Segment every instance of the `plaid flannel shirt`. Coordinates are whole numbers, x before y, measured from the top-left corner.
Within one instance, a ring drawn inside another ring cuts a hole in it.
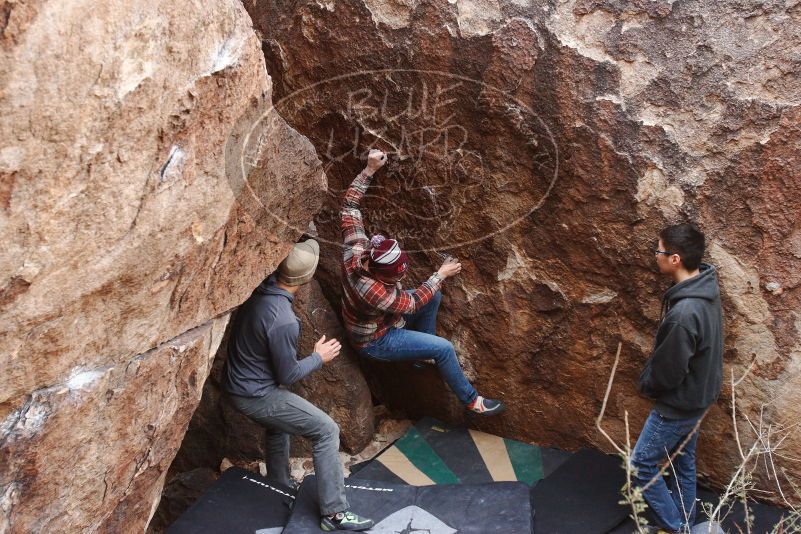
[[[391,327],[402,328],[405,324],[402,314],[414,313],[429,302],[440,288],[443,278],[436,272],[412,292],[404,291],[399,281],[396,285],[387,285],[373,278],[363,267],[362,260],[369,251],[371,247],[365,232],[359,205],[370,184],[372,177],[362,172],[355,179],[345,194],[343,207],[341,213],[341,227],[344,249],[342,272],[343,293],[342,312],[346,330],[352,344],[358,348],[363,347],[373,340],[381,338]]]

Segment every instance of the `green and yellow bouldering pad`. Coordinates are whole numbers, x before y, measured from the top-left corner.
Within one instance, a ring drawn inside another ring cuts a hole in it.
[[[421,486],[436,484],[476,484],[507,481],[518,481],[533,485],[544,476],[542,450],[537,446],[462,427],[455,427],[430,418],[424,418],[408,430],[406,434],[374,459],[353,471],[350,479],[372,480]]]

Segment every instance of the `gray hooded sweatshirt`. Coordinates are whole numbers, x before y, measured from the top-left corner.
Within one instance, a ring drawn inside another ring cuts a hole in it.
[[[222,388],[231,394],[247,397],[261,397],[281,385],[290,385],[323,366],[322,357],[316,352],[298,361],[297,344],[300,334],[300,322],[292,310],[293,295],[277,286],[274,274],[261,283],[245,303],[237,310],[228,343],[228,353],[223,372]]]
[[[712,265],[702,264],[698,275],[673,286],[665,293],[663,300],[663,317],[660,323],[652,353],[640,375],[639,384],[640,392],[656,400],[654,408],[664,417],[672,419],[683,419],[698,416],[718,398],[722,383],[723,326],[719,286],[716,269]]]

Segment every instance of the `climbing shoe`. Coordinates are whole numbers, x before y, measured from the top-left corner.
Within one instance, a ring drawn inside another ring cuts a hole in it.
[[[335,531],[364,531],[374,526],[374,521],[360,516],[349,511],[335,513],[331,516],[323,516],[321,520],[320,527],[325,532]]]
[[[505,412],[506,406],[499,400],[487,399],[479,395],[475,400],[467,405],[468,410],[475,413],[486,416],[492,416]]]

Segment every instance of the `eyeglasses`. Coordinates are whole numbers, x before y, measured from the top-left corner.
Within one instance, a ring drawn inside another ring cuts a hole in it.
[[[655,255],[657,255],[661,254],[669,256],[675,254],[674,252],[668,251],[664,251],[656,249],[653,251]]]

